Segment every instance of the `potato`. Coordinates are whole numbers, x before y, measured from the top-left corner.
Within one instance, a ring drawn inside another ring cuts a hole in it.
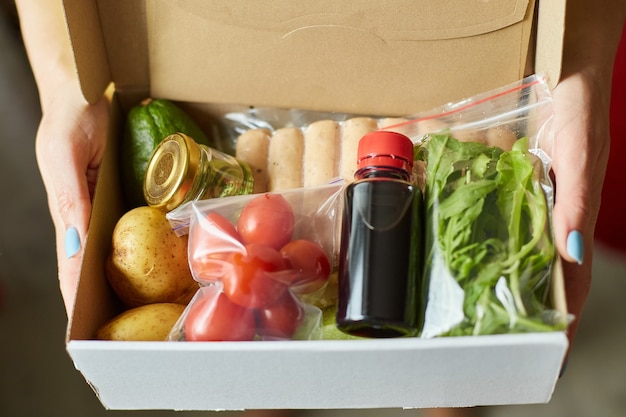
[[[125,213],[119,220],[114,229],[112,239],[112,250],[106,264],[106,276],[112,288],[122,301],[129,307],[161,302],[188,303],[198,287],[192,277],[187,258],[187,236],[178,237],[173,231],[163,212],[155,208],[142,206]]]
[[[184,305],[175,303],[156,303],[133,308],[125,311],[110,320],[100,327],[97,332],[96,338],[102,340],[131,341],[165,341],[170,331],[174,326],[186,307]]]

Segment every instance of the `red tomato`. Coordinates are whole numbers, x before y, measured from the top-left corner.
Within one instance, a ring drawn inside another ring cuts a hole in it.
[[[258,331],[259,335],[271,338],[288,339],[292,337],[304,319],[305,315],[305,310],[299,301],[287,290],[276,304],[271,307],[264,309],[259,309],[255,311]]]
[[[238,305],[228,299],[218,286],[201,287],[202,292],[193,301],[185,317],[184,324],[185,338],[189,341],[240,341],[253,340],[256,330],[254,311]]]
[[[293,233],[295,221],[295,216],[292,208],[286,199],[281,194],[262,194],[250,201],[243,209],[238,220],[237,228],[245,244],[262,244],[272,247],[277,250],[290,241]]]
[[[253,308],[263,308],[271,306],[280,298],[287,289],[285,274],[290,273],[285,268],[285,263],[278,251],[268,246],[256,244],[246,245],[246,254],[234,253],[229,256],[228,260],[232,266],[229,272],[222,279],[224,293],[234,302],[242,306]]]
[[[285,261],[288,268],[295,271],[294,278],[291,288],[295,293],[302,294],[312,293],[322,288],[327,281],[330,275],[331,269],[329,260],[325,252],[319,245],[312,241],[301,239],[289,242],[282,248],[280,252]]]
[[[199,281],[216,281],[226,274],[226,272],[231,265],[224,261],[232,252],[244,252],[244,246],[236,229],[226,218],[215,212],[210,212],[204,217],[199,219],[197,223],[191,228],[189,236],[189,253],[190,265],[195,278]]]

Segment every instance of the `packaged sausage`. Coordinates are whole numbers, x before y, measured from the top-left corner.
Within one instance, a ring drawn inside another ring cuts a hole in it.
[[[361,137],[368,133],[383,128],[387,125],[399,123],[407,119],[332,113],[325,113],[294,110],[266,109],[252,109],[245,113],[232,113],[225,116],[224,123],[229,125],[236,151],[235,158],[249,164],[255,174],[255,193],[268,191],[277,192],[295,188],[317,186],[335,182],[353,182],[356,169],[356,153],[357,145]]]

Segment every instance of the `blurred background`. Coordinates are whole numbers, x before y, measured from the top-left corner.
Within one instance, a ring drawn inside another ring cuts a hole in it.
[[[64,345],[66,318],[57,282],[53,228],[48,211],[46,198],[35,160],[35,133],[41,115],[37,93],[20,37],[19,30],[11,7],[3,7],[0,16],[0,157],[0,195],[3,201],[0,205],[0,417],[39,416],[93,416],[116,415],[123,416],[210,415],[214,412],[125,411],[105,411],[94,393],[73,365]],[[558,384],[550,404],[481,408],[482,415],[492,417],[506,416],[511,417],[531,415],[535,417],[626,416],[626,259],[609,249],[597,244],[593,285],[576,343],[571,354],[567,371]],[[310,410],[296,413],[301,416],[332,417],[371,416],[407,417],[424,415],[419,410]],[[244,416],[241,412],[223,412],[219,415]]]

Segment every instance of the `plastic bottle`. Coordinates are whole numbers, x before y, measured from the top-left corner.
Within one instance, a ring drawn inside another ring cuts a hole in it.
[[[377,131],[366,135],[360,140],[358,148],[358,164],[354,182],[346,187],[341,237],[339,276],[339,292],[337,318],[337,327],[344,332],[353,335],[367,337],[396,337],[417,334],[419,269],[421,271],[422,197],[420,189],[412,183],[413,143],[406,136],[393,132]]]
[[[254,181],[250,167],[244,162],[238,160],[231,156],[196,142],[190,137],[181,133],[175,133],[165,138],[154,151],[148,163],[144,180],[144,196],[148,205],[169,211],[188,201],[252,193]]]

